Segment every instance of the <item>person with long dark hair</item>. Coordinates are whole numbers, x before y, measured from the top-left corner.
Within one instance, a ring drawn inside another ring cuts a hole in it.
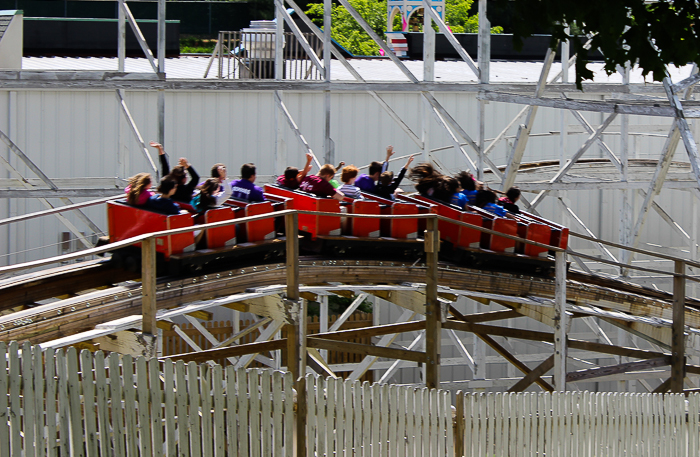
[[[164,150],[163,146],[159,143],[153,141],[149,143],[151,147],[158,149],[163,176],[178,183],[176,193],[172,196],[173,200],[189,203],[192,198],[194,190],[198,184],[199,179],[199,175],[186,158],[182,157],[178,160],[178,165],[170,169],[167,155]],[[187,173],[190,177],[189,183],[187,180]]]

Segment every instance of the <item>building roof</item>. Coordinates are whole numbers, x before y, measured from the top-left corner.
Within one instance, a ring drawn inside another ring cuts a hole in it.
[[[24,57],[22,61],[23,70],[90,70],[117,71],[117,58],[97,57]],[[513,83],[518,84],[537,83],[544,63],[532,61],[491,61],[490,66],[490,79],[492,83]],[[354,59],[348,60],[366,81],[397,81],[408,82],[408,79],[394,63],[387,59],[374,58],[370,59]],[[170,79],[203,79],[210,60],[209,56],[183,56],[176,58],[168,58],[165,63],[166,77]],[[436,61],[435,66],[435,81],[440,82],[462,82],[475,83],[479,80],[463,61]],[[601,62],[593,62],[588,65],[594,72],[594,83],[603,84],[622,84],[621,74],[606,75]],[[127,58],[125,64],[125,72],[134,73],[142,72],[149,73],[153,71],[146,58]],[[333,59],[331,69],[332,79],[338,81],[354,81],[353,75],[338,61]],[[669,73],[674,83],[691,76],[692,64],[681,67],[669,67]],[[647,84],[660,85],[649,77],[645,80],[640,69],[636,68],[631,71],[630,84]],[[408,60],[403,62],[406,66],[419,80],[423,79],[423,62]],[[218,69],[218,62],[214,61],[206,79],[217,79]],[[555,61],[550,72],[550,80],[561,71],[561,64]],[[571,67],[569,81],[575,81],[574,68]]]

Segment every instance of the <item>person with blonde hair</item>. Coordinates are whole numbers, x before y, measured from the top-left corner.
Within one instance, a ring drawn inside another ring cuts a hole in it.
[[[299,189],[300,190],[314,194],[320,197],[330,197],[342,201],[345,195],[340,191],[336,189],[330,184],[330,180],[335,176],[336,169],[333,165],[325,164],[316,175],[307,175],[300,184]]]
[[[139,173],[131,178],[124,192],[127,194],[127,203],[137,206],[145,205],[149,199],[154,194],[150,190],[152,182],[150,173]]]
[[[354,199],[361,199],[362,197],[361,193],[359,188],[354,185],[355,181],[357,178],[359,172],[358,168],[353,165],[350,165],[343,168],[341,174],[341,180],[343,184],[339,189],[345,196]]]

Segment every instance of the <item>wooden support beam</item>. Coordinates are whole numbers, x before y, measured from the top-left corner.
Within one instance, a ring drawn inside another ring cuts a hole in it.
[[[482,334],[508,337],[512,338],[553,343],[555,338],[553,333],[501,327],[467,323],[454,320],[448,320],[442,324],[443,328]],[[617,346],[580,340],[568,339],[568,348],[577,349],[601,353],[641,359],[651,359],[666,356],[666,354],[659,352]]]
[[[566,308],[566,252],[560,251],[555,252],[555,297],[554,320],[554,383],[558,391],[562,392],[566,391],[567,332],[568,330]]]
[[[175,324],[171,322],[167,321],[157,321],[157,325],[156,323],[157,328],[166,331],[172,331],[174,328]]]
[[[142,331],[147,334],[157,335],[157,325],[156,314],[157,310],[156,295],[156,280],[157,276],[156,267],[156,239],[152,237],[142,241]]]
[[[328,364],[321,355],[317,349],[313,348],[307,348],[307,363],[310,368],[320,375],[326,377],[331,377],[335,379],[339,378],[332,370]]]
[[[541,380],[541,376],[545,374],[554,367],[554,355],[552,355],[531,371],[523,378],[510,388],[507,392],[522,392],[534,382],[537,382],[537,380]]]
[[[463,315],[456,316],[459,320],[470,323],[489,322],[489,321],[502,320],[521,317],[524,315],[515,310],[504,310],[502,311],[494,311],[490,312],[473,314]],[[450,308],[451,312],[456,311],[452,306]]]
[[[176,361],[181,360],[188,362],[192,361],[198,363],[204,362],[220,358],[237,357],[245,355],[284,349],[288,339],[279,339],[270,341],[251,343],[230,347],[206,350],[202,351],[172,355],[165,357],[161,357],[160,360],[172,359]]]
[[[426,388],[438,388],[440,381],[439,377],[440,371],[441,337],[442,311],[438,296],[438,257],[440,245],[440,238],[437,218],[426,219],[427,227],[425,235],[426,275],[426,378]]]
[[[313,293],[309,292],[300,292],[300,298],[306,299],[308,301],[312,301],[314,302],[318,301],[318,294]]]
[[[671,365],[671,356],[666,356],[664,357],[650,359],[638,362],[632,362],[620,364],[612,366],[601,367],[585,370],[581,370],[574,372],[568,373],[566,378],[567,382],[576,382],[620,373],[624,373],[634,371],[640,371],[656,367]]]
[[[671,364],[670,391],[673,393],[682,393],[683,389],[683,383],[685,376],[685,304],[686,294],[685,269],[685,262],[678,260],[674,262],[673,295],[673,315],[671,345],[672,347]]]
[[[501,345],[488,335],[477,333],[477,336],[481,339],[505,359],[512,364],[527,376],[531,374],[532,370],[529,369],[525,364],[521,362]],[[548,383],[541,379],[541,375],[537,375],[533,381],[535,382],[544,390],[548,392],[554,391],[554,388]]]
[[[185,314],[188,316],[198,319],[207,321],[211,321],[213,318],[213,313],[205,310],[198,310]]]
[[[336,331],[330,331],[326,333],[314,334],[314,338],[322,338],[332,340],[344,340],[380,336],[390,334],[425,330],[426,321],[414,321],[405,323],[389,324]]]
[[[307,346],[310,348],[322,349],[359,354],[367,356],[373,356],[412,361],[419,363],[426,363],[426,354],[422,352],[384,347],[355,343],[336,341],[332,341],[319,338],[307,337]]]
[[[652,393],[664,393],[668,391],[672,382],[672,381],[671,377],[657,387]]]

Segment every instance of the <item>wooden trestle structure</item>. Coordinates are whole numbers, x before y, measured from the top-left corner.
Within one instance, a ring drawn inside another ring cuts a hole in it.
[[[196,319],[206,319],[213,308],[223,307],[263,317],[226,341],[215,341],[216,348],[176,355],[170,358],[199,362],[226,357],[238,367],[247,367],[258,355],[286,349],[285,365],[301,383],[307,368],[326,376],[336,376],[322,354],[329,350],[365,355],[352,374],[361,376],[378,359],[394,359],[393,371],[401,360],[425,365],[425,384],[429,387],[440,386],[441,335],[462,332],[474,334],[521,372],[523,377],[510,385],[508,391],[521,392],[534,383],[546,391],[566,391],[567,384],[620,373],[637,372],[670,365],[672,372],[657,372],[667,378],[655,391],[681,392],[694,389],[694,378],[700,374],[700,366],[687,363],[686,352],[697,353],[697,340],[700,329],[700,301],[685,296],[686,280],[697,281],[686,273],[687,266],[700,267],[695,263],[639,250],[635,251],[675,262],[673,294],[571,269],[567,271],[566,252],[555,248],[555,277],[541,277],[471,269],[438,261],[439,248],[438,215],[409,216],[427,219],[424,263],[411,264],[379,260],[299,258],[297,211],[286,211],[273,214],[286,217],[286,263],[264,264],[175,280],[155,276],[155,237],[193,230],[189,228],[150,234],[74,254],[1,268],[0,274],[19,271],[106,251],[141,241],[143,256],[141,283],[99,288],[87,281],[86,286],[94,289],[45,305],[36,306],[0,317],[0,341],[25,341],[51,348],[79,345],[138,355],[156,356],[157,328],[174,328],[173,317],[186,316],[208,338],[214,338]],[[341,323],[312,336],[306,335],[306,301],[330,294],[354,296],[372,295],[405,310],[399,322],[383,323],[353,330],[337,330]],[[598,317],[652,343],[654,350],[577,339],[567,335],[572,320]],[[77,265],[5,281],[1,291],[11,298],[21,288],[25,298],[39,298],[50,282],[58,280],[68,285],[73,269],[103,268]],[[531,369],[493,337],[504,337],[548,344],[553,354]],[[633,359],[637,361],[571,371],[567,369],[568,349]],[[547,332],[496,325],[492,322],[525,316],[552,328]],[[460,297],[499,305],[502,310],[470,314],[458,308]],[[425,349],[390,345],[397,334],[421,331]],[[264,215],[205,225],[201,228],[242,223],[271,216]],[[255,343],[236,344],[238,338],[257,330],[261,335]],[[376,344],[360,344],[347,341],[360,337],[381,337]],[[552,384],[543,377],[553,369]],[[279,338],[281,328],[286,327],[287,338]],[[569,254],[594,259],[579,252]],[[469,226],[487,233],[489,229]],[[615,248],[619,245],[597,240]]]

